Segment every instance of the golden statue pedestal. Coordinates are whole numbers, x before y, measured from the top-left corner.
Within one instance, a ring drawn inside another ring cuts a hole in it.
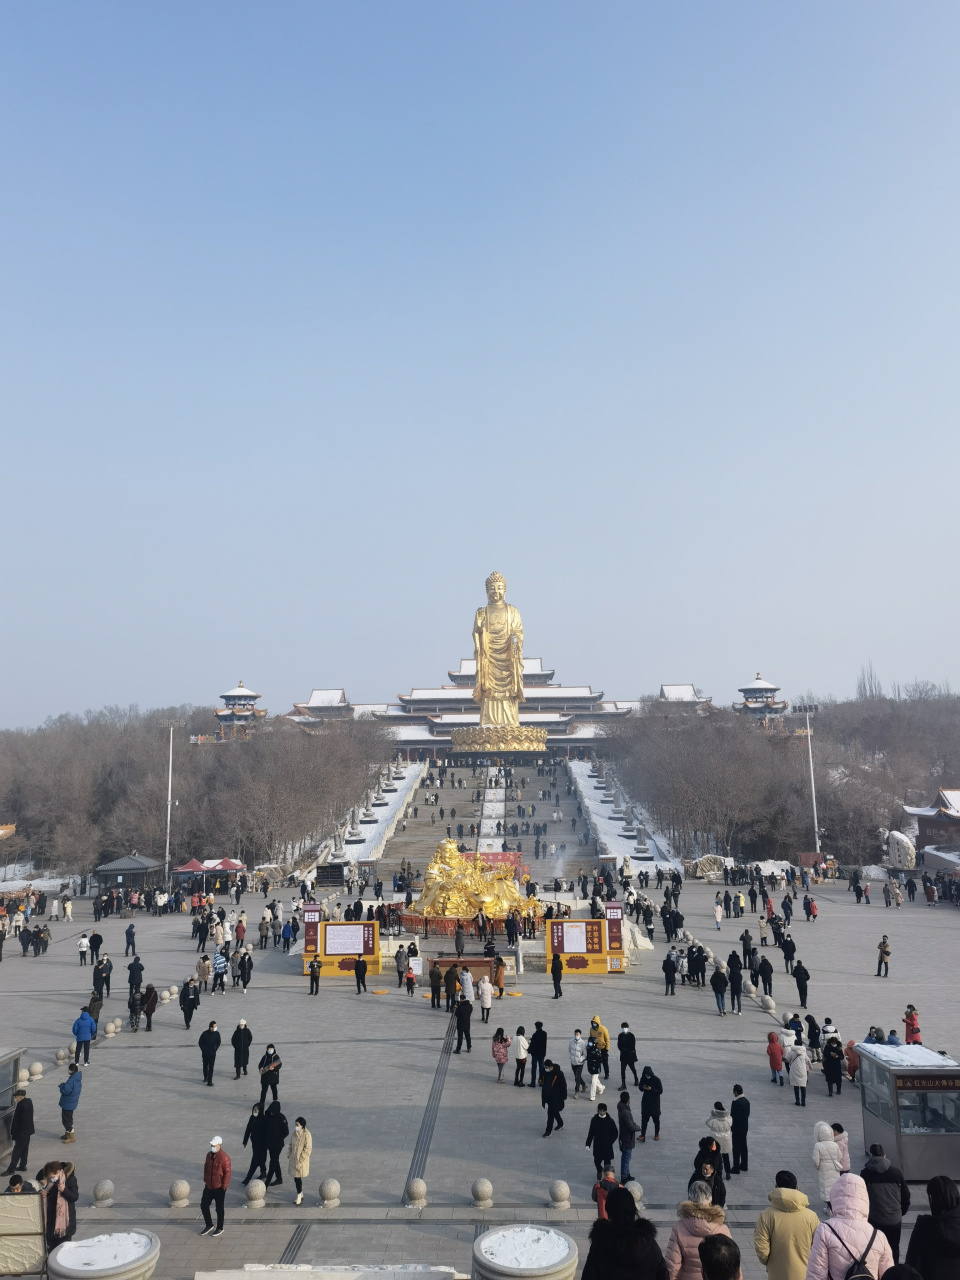
[[[452,729],[452,746],[455,751],[496,755],[511,752],[545,752],[547,747],[547,729],[529,726],[490,725]]]

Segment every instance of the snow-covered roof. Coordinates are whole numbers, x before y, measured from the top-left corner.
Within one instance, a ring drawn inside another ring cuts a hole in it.
[[[587,698],[596,699],[599,695],[593,691],[591,686],[531,686],[524,691],[526,697],[537,700],[552,699],[562,701],[566,698]],[[399,696],[404,703],[415,701],[424,702],[450,700],[463,702],[473,696],[459,686],[443,686],[434,689],[415,688],[408,694]]]
[[[240,680],[237,687],[219,696],[223,699],[230,698],[242,698],[252,700],[258,699],[262,696],[244,687]]]
[[[527,712],[521,709],[519,716],[521,725],[526,724],[536,724],[540,725],[549,724],[567,724],[572,718],[570,713],[565,714],[558,712]],[[426,717],[431,723],[442,724],[479,724],[479,708],[472,712],[444,712]]]
[[[758,672],[755,680],[743,686],[739,686],[739,691],[743,693],[764,691],[773,692],[778,691],[779,687],[767,681],[763,680]]]
[[[308,707],[329,707],[346,705],[347,701],[344,688],[338,689],[313,689],[307,702],[301,705]]]
[[[894,1046],[857,1043],[855,1047],[858,1054],[864,1054],[874,1058],[887,1066],[913,1068],[935,1067],[954,1068],[960,1066],[954,1059],[921,1045],[908,1045]]]
[[[661,684],[659,698],[670,701],[689,702],[697,702],[701,701],[697,694],[693,684]]]
[[[933,806],[921,807],[912,807],[904,805],[904,812],[913,816],[936,817],[942,813],[951,817],[960,818],[960,790],[954,789],[941,789],[938,793],[937,802]]]
[[[542,658],[524,658],[523,663],[524,674],[543,674]],[[461,658],[458,673],[462,676],[476,676],[476,659]]]

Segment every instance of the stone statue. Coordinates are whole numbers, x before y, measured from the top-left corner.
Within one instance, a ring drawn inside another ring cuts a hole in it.
[[[476,677],[473,698],[481,706],[480,725],[519,726],[518,704],[523,700],[523,630],[519,611],[505,601],[506,582],[500,573],[494,572],[486,579],[487,604],[476,611],[473,633],[476,668]]]

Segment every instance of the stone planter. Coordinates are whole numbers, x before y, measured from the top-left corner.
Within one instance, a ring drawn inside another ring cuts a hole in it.
[[[65,1242],[54,1249],[48,1257],[48,1275],[51,1280],[81,1280],[85,1277],[93,1277],[97,1280],[147,1280],[153,1274],[159,1259],[160,1239],[150,1231],[138,1230],[105,1234],[88,1239]]]
[[[578,1247],[571,1237],[549,1226],[526,1224],[518,1224],[489,1230],[475,1240],[473,1253],[475,1280],[574,1280],[578,1265]]]

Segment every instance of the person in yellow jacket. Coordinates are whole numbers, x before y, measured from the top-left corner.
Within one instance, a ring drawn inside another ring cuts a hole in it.
[[[303,1198],[302,1187],[303,1179],[309,1176],[310,1158],[312,1151],[312,1136],[307,1128],[305,1117],[296,1117],[294,1132],[290,1139],[288,1150],[288,1169],[295,1183],[296,1193],[294,1204],[301,1205]]]
[[[790,1171],[781,1171],[776,1174],[776,1189],[768,1195],[771,1207],[762,1211],[755,1226],[754,1245],[757,1258],[766,1267],[768,1280],[805,1280],[806,1271],[814,1234],[820,1224],[817,1214],[808,1208],[808,1197],[798,1190],[796,1177]]]
[[[609,1079],[609,1059],[610,1037],[609,1032],[600,1021],[599,1015],[595,1015],[591,1020],[591,1034],[596,1040],[600,1053],[605,1079]]]

